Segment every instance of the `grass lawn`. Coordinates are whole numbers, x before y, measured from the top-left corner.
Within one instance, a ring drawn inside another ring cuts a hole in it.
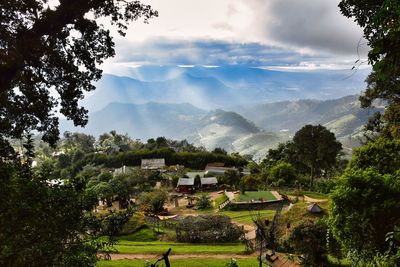
[[[327,210],[326,209],[328,203],[318,203],[324,209],[325,209],[323,214],[314,214],[310,213],[307,209],[309,203],[301,202],[297,202],[299,203],[295,203],[291,209],[287,211],[283,211],[281,215],[280,222],[278,227],[281,233],[289,233],[298,226],[305,222],[310,221],[316,222],[315,221],[320,219],[326,215]],[[286,226],[289,222],[290,228],[288,232],[287,231]]]
[[[226,266],[226,264],[230,262],[230,259],[221,259],[199,258],[194,258],[192,259],[174,259],[170,260],[171,266],[178,267],[202,267],[206,266],[211,267],[217,267]],[[99,261],[97,265],[101,267],[144,267],[146,263],[146,260],[116,260],[114,261]],[[247,259],[237,259],[238,266],[243,267],[251,267],[258,266],[258,263],[256,257],[252,257]],[[155,258],[149,259],[151,263],[155,262]]]
[[[218,208],[219,206],[220,205],[227,200],[228,200],[228,198],[225,194],[221,194],[221,196],[220,196],[216,199],[215,200],[215,208]]]
[[[113,247],[120,253],[139,254],[155,254],[160,255],[165,252],[170,248],[172,248],[171,254],[235,254],[239,254],[244,253],[245,249],[244,244],[238,243],[216,244],[190,244],[186,243],[164,242],[160,241],[144,242],[138,242],[122,240]]]
[[[276,211],[272,210],[259,210],[255,211],[221,211],[215,214],[223,214],[229,217],[234,221],[238,223],[246,224],[251,225],[253,224],[252,218],[253,218],[259,214],[262,218],[268,218],[272,219]]]
[[[238,198],[238,201],[248,202],[252,200],[257,200],[262,199],[266,201],[272,200],[276,200],[275,196],[269,191],[247,191],[243,194],[240,194]]]
[[[131,234],[119,236],[118,239],[121,241],[139,241],[143,242],[143,241],[147,242],[150,241],[154,241],[158,240],[158,239],[153,229],[148,228],[150,227],[144,226],[136,232]]]

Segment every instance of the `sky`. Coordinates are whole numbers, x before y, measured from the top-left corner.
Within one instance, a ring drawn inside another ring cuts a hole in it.
[[[130,24],[126,37],[120,37],[115,32],[116,56],[106,61],[102,67],[106,73],[120,74],[124,68],[146,65],[171,65],[186,66],[197,65],[213,67],[225,65],[244,65],[263,68],[297,70],[332,69],[346,69],[350,71],[356,60],[364,61],[368,48],[366,42],[362,37],[362,31],[353,21],[342,16],[338,7],[339,0],[148,0],[142,0],[143,3],[149,4],[159,12],[159,17],[151,19],[147,25],[141,19]]]

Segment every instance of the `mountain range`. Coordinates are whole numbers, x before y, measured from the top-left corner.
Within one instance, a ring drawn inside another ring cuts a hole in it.
[[[131,103],[142,104],[150,102],[167,103],[189,103],[200,108],[208,110],[219,108],[226,109],[233,106],[248,105],[305,99],[319,99],[323,100],[339,98],[351,94],[358,94],[365,86],[364,81],[369,70],[360,70],[354,73],[347,70],[323,70],[305,71],[271,70],[258,68],[238,66],[210,67],[203,67],[144,66],[130,69],[129,77],[106,74],[95,84],[97,89],[80,103],[92,112],[97,111],[114,102],[121,103]]]
[[[198,108],[189,103],[173,104],[151,102],[143,104],[111,103],[96,112],[90,113],[88,125],[82,129],[73,128],[71,124],[65,121],[61,122],[61,130],[79,131],[98,136],[102,133],[114,130],[123,133],[127,133],[132,137],[144,140],[154,137],[163,136],[174,139],[185,139],[198,145],[204,146],[210,150],[216,147],[221,147],[231,152],[233,151],[253,155],[255,159],[263,158],[269,149],[275,147],[278,143],[288,141],[298,129],[307,124],[321,124],[333,131],[339,140],[349,149],[357,144],[357,138],[368,118],[374,112],[382,109],[382,107],[368,110],[362,109],[359,104],[357,94],[333,100],[302,100],[260,104],[261,105],[236,107],[228,111],[220,109],[209,111]]]
[[[365,110],[360,108],[357,95],[365,85],[364,81],[369,71],[365,69],[352,73],[347,70],[275,70],[242,66],[141,66],[126,69],[125,76],[106,74],[96,84],[96,90],[88,94],[81,103],[89,112],[89,124],[83,129],[73,127],[72,123],[64,120],[60,122],[61,131],[79,131],[98,136],[103,133],[113,130],[144,140],[160,136],[175,139],[184,139],[210,149],[221,147],[227,150],[252,155],[256,158],[261,158],[267,153],[268,149],[288,140],[305,124],[322,124],[334,132],[339,140],[349,149],[357,144],[357,137],[368,118],[374,112],[383,108]]]

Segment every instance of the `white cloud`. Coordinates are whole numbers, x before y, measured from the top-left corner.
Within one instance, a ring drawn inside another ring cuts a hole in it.
[[[357,50],[357,45],[362,35],[361,29],[352,21],[341,15],[338,6],[339,0],[167,0],[143,0],[142,2],[150,5],[159,12],[159,17],[150,20],[149,24],[145,24],[140,20],[131,24],[126,37],[115,36],[117,57],[106,62],[104,69],[111,68],[110,63],[115,62],[131,62],[135,65],[162,64],[193,65],[249,64],[262,66],[298,64],[300,56],[302,61],[311,61],[305,68],[313,68],[312,63],[317,67],[336,68],[340,65],[351,66],[354,61],[358,59]],[[365,44],[360,47],[359,51],[361,58],[365,58],[368,48]],[[220,47],[212,47],[216,43],[230,44]],[[204,44],[208,42],[209,46]]]
[[[144,24],[140,21],[133,23],[128,32],[127,38],[132,42],[141,41],[156,37],[191,40],[196,39],[209,39],[243,43],[244,42],[260,42],[264,44],[274,45],[278,44],[284,46],[308,52],[317,51],[326,51],[343,54],[355,54],[358,42],[362,34],[361,29],[352,21],[341,15],[338,6],[339,0],[217,0],[144,0],[143,2],[150,5],[159,12],[159,17],[151,20],[149,24]]]

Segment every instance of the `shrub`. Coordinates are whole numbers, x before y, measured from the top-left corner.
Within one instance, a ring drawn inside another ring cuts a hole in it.
[[[179,242],[200,243],[216,243],[231,242],[238,241],[243,232],[240,227],[232,223],[228,216],[220,215],[203,215],[195,217],[191,216],[187,217],[178,223],[176,229],[176,237]]]
[[[154,213],[159,213],[163,211],[164,209],[164,205],[168,198],[167,192],[163,190],[156,190],[158,191],[146,192],[141,194],[139,198],[140,205],[140,209],[143,211]]]
[[[206,194],[201,194],[199,199],[197,203],[197,207],[200,209],[206,209],[211,207],[211,204],[209,196]]]

